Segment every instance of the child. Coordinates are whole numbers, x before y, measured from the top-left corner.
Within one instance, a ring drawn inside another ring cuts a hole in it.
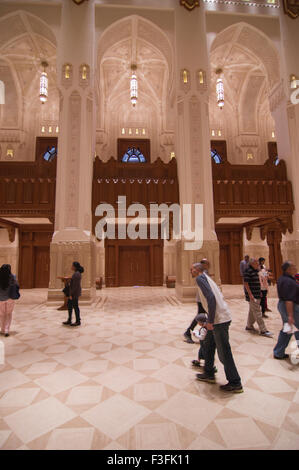
[[[207,314],[205,313],[199,313],[195,318],[195,319],[200,327],[200,328],[201,329],[192,331],[192,333],[197,340],[199,340],[200,344],[200,348],[198,354],[198,360],[194,360],[191,362],[192,366],[196,367],[197,368],[201,367],[200,361],[205,358],[204,357],[204,341],[207,334],[207,330],[206,326],[207,322]]]
[[[195,318],[195,319],[200,327],[200,329],[199,330],[195,330],[191,333],[193,334],[195,338],[199,339],[200,344],[200,348],[198,352],[198,360],[193,360],[191,363],[192,367],[199,368],[204,367],[202,366],[200,361],[205,359],[204,358],[204,345],[206,336],[208,331],[206,327],[207,323],[207,318],[208,318],[206,313],[199,313]],[[216,367],[214,367],[214,368],[214,373],[218,372]]]

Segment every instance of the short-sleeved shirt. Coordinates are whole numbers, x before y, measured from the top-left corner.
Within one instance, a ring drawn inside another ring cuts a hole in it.
[[[261,289],[259,275],[259,271],[255,269],[250,265],[244,272],[244,283],[248,283],[250,289],[254,298],[256,299],[260,299],[261,297]],[[245,296],[247,301],[251,301],[247,291],[244,286],[244,288]]]
[[[279,299],[285,301],[291,301],[297,304],[299,304],[299,285],[296,281],[296,279],[288,274],[285,273],[278,279],[277,284],[277,288]]]

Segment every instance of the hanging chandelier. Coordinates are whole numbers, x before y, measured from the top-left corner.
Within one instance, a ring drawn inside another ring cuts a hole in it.
[[[48,63],[44,61],[41,64],[44,70],[43,71],[40,76],[40,88],[39,97],[41,102],[44,103],[47,101],[48,97],[48,78],[46,70]]]
[[[217,68],[216,73],[218,76],[217,80],[216,81],[216,90],[217,104],[220,109],[222,109],[224,105],[224,88],[223,81],[221,77],[222,71],[222,69],[218,69]]]
[[[138,84],[137,77],[135,71],[137,70],[137,66],[136,64],[132,64],[131,67],[132,73],[130,81],[130,99],[133,106],[134,108],[137,103],[138,97]]]

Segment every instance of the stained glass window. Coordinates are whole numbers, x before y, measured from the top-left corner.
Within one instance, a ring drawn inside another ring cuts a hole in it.
[[[48,147],[46,151],[43,155],[43,157],[47,162],[51,162],[57,155],[57,151],[56,147],[53,146],[52,148]]]
[[[216,164],[220,164],[222,162],[222,158],[221,157],[216,150],[212,149],[211,150],[211,158],[214,160]]]
[[[132,148],[129,147],[125,154],[124,154],[122,158],[122,162],[127,163],[144,163],[146,162],[146,158],[144,156],[141,152],[139,148],[131,147]]]

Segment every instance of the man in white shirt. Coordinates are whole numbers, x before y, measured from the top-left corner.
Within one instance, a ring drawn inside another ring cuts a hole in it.
[[[206,327],[208,331],[207,335],[205,339],[204,356],[205,362],[204,373],[195,375],[198,380],[211,383],[215,383],[215,371],[214,366],[215,352],[217,347],[218,356],[224,367],[225,373],[228,383],[220,386],[220,390],[236,393],[242,393],[243,389],[240,377],[237,370],[232,353],[229,341],[229,328],[231,321],[231,314],[220,290],[215,282],[205,273],[204,266],[200,265],[198,267],[199,274],[196,280],[198,287],[199,296],[204,309],[208,312],[208,318]]]

